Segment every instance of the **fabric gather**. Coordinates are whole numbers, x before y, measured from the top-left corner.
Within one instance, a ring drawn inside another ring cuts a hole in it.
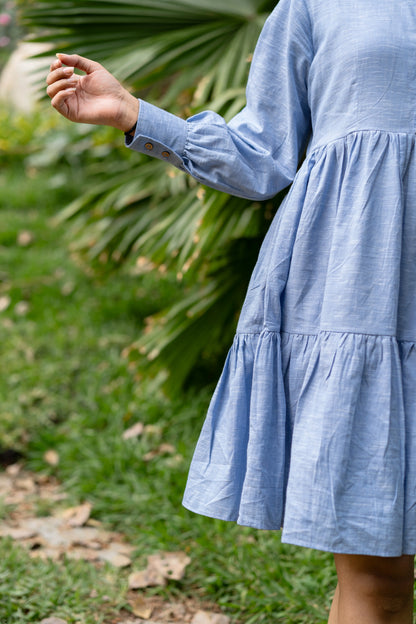
[[[262,529],[278,530],[283,526],[282,541],[337,552],[363,552],[363,544],[357,545],[357,532],[366,544],[364,555],[377,549],[387,556],[397,556],[403,552],[411,552],[416,522],[413,489],[404,475],[414,471],[411,460],[416,450],[412,442],[413,423],[405,419],[416,407],[416,353],[414,341],[397,341],[395,337],[324,331],[314,334],[279,332],[265,330],[258,334],[237,334],[229,354],[194,455],[184,502],[187,508],[202,514]],[[392,540],[391,526],[397,539]]]

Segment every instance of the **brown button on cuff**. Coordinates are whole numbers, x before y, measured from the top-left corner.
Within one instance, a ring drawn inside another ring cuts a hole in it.
[[[166,151],[164,151],[163,150],[162,155],[165,158],[169,158],[170,156],[170,152]]]
[[[149,142],[145,144],[145,148],[148,150],[152,150],[153,148],[153,144]]]

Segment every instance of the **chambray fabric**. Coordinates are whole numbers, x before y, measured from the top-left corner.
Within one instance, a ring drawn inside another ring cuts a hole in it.
[[[137,130],[129,147],[168,161],[208,185],[242,197],[263,200],[294,181],[265,238],[241,314],[236,335],[207,415],[190,470],[183,504],[195,512],[264,529],[283,529],[282,541],[335,552],[389,556],[416,553],[416,71],[416,2],[405,0],[281,0],[264,26],[253,58],[247,90],[247,107],[229,123],[209,110],[185,121],[142,101]],[[298,170],[299,157],[307,147],[306,157]]]

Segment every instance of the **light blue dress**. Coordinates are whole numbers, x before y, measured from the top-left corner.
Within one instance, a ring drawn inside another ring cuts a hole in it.
[[[204,112],[185,121],[142,101],[137,130],[129,147],[168,161],[208,185],[242,197],[260,199],[271,197],[294,181],[264,241],[241,314],[236,335],[209,410],[190,469],[183,505],[195,512],[264,529],[283,529],[282,541],[334,552],[391,556],[416,553],[416,1],[409,0],[281,0],[266,23],[255,51],[247,91],[247,107],[228,124],[213,112]],[[307,146],[306,158],[298,171],[299,157]]]

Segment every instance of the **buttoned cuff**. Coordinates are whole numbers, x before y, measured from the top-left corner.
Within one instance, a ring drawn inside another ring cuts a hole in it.
[[[125,145],[131,149],[165,161],[181,169],[184,169],[182,158],[184,151],[187,134],[187,122],[177,116],[155,106],[145,101],[140,100],[139,116],[135,134],[132,138],[126,136]]]

